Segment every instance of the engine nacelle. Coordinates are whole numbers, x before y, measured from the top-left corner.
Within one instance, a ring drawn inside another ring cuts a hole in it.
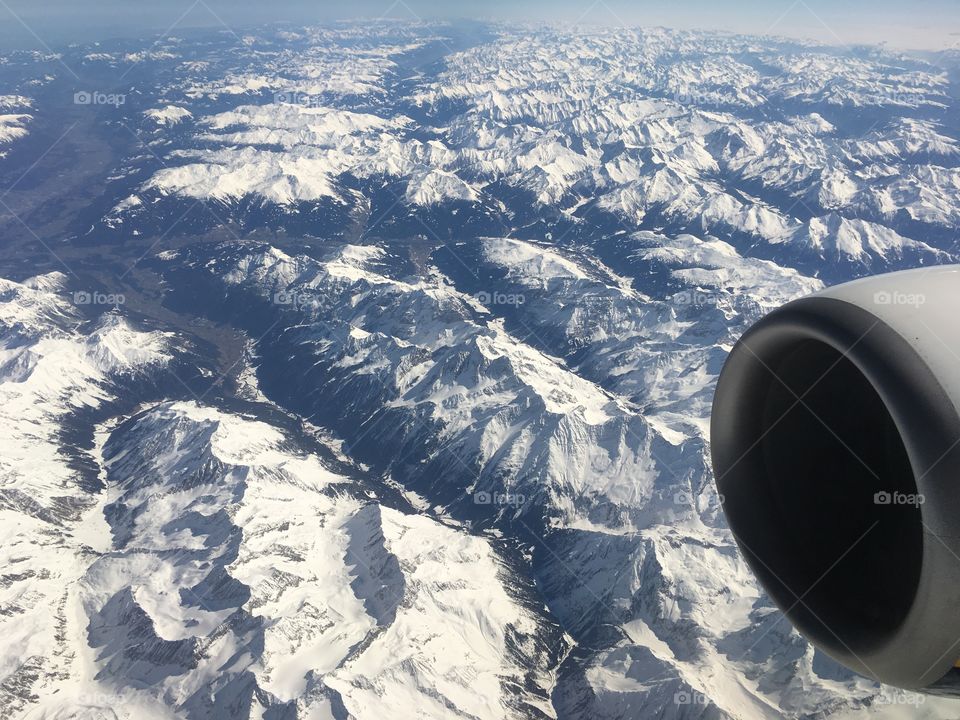
[[[724,511],[742,552],[767,592],[796,628],[819,648],[856,672],[908,690],[960,695],[960,441],[960,265],[905,271],[851,282],[793,302],[761,319],[734,347],[718,380],[711,425],[712,460]]]

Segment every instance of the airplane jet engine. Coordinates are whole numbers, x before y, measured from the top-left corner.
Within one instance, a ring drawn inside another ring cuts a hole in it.
[[[839,662],[861,674],[905,689],[960,696],[960,365],[960,265],[897,272],[851,282],[790,303],[764,317],[736,343],[718,380],[711,423],[712,462],[727,521],[746,559],[772,600],[803,635]]]

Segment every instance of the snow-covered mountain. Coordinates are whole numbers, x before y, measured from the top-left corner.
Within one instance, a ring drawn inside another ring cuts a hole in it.
[[[31,104],[29,98],[9,95],[0,95],[0,160],[8,154],[4,147],[26,136],[29,132],[28,126],[32,116],[23,110],[29,109]]]
[[[6,640],[2,702],[4,714],[55,718],[297,716],[381,716],[392,704],[408,702],[412,691],[432,699],[423,712],[478,717],[549,717],[556,670],[570,643],[500,543],[419,514],[400,498],[383,506],[363,478],[338,475],[309,444],[270,424],[193,401],[150,404],[149,376],[170,367],[178,344],[175,336],[137,331],[113,311],[84,332],[76,310],[58,291],[64,278],[49,276],[3,286],[3,411],[5,428],[0,509],[4,516],[2,624]],[[104,406],[127,407],[136,393],[149,404],[123,423],[96,420]]]
[[[467,714],[474,717],[546,717],[557,659],[566,645],[561,633],[530,600],[529,591],[490,542],[427,518],[380,505],[358,480],[335,474],[314,455],[304,454],[275,426],[189,402],[157,404],[114,430],[102,448],[108,488],[106,552],[88,568],[78,590],[95,672],[84,680],[135,707],[165,705],[187,717],[271,716],[383,716],[391,706],[408,702],[412,688],[423,694],[425,714]]]
[[[4,540],[0,568],[0,715],[13,718],[573,718],[951,717],[951,702],[895,693],[838,667],[795,633],[755,582],[724,523],[710,472],[708,426],[713,385],[731,345],[764,312],[834,282],[884,270],[956,261],[960,208],[960,130],[948,59],[762,38],[657,29],[590,29],[358,21],[317,28],[285,28],[72,46],[59,55],[10,53],[0,67],[0,174],[9,180],[0,219],[11,248],[0,253],[0,366],[0,510]]]

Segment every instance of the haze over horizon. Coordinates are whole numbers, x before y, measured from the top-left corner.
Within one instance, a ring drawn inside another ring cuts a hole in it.
[[[960,8],[947,0],[923,0],[909,4],[884,0],[872,3],[861,0],[840,4],[822,0],[784,0],[772,3],[756,0],[690,1],[681,3],[653,0],[632,3],[625,0],[575,0],[510,2],[501,0],[459,2],[453,9],[438,0],[363,0],[336,6],[295,0],[264,5],[247,0],[179,0],[163,3],[153,1],[135,5],[117,0],[53,0],[40,7],[27,0],[0,0],[0,16],[6,16],[0,28],[0,44],[21,49],[156,33],[173,33],[193,28],[224,27],[232,30],[269,22],[311,23],[350,18],[426,18],[564,22],[576,24],[614,26],[661,26],[764,35],[776,35],[819,41],[832,45],[885,44],[898,49],[939,50],[960,48]]]

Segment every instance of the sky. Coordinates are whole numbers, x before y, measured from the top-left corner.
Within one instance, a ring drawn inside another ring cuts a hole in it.
[[[256,24],[279,21],[303,24],[350,17],[447,18],[461,17],[513,21],[557,21],[587,25],[659,25],[678,28],[720,30],[813,39],[837,45],[882,44],[901,49],[939,50],[949,48],[960,49],[960,0],[918,0],[898,2],[891,0],[615,0],[375,0],[59,0],[0,0],[0,48],[51,46],[114,37],[172,32],[189,28],[227,26],[234,30]]]

